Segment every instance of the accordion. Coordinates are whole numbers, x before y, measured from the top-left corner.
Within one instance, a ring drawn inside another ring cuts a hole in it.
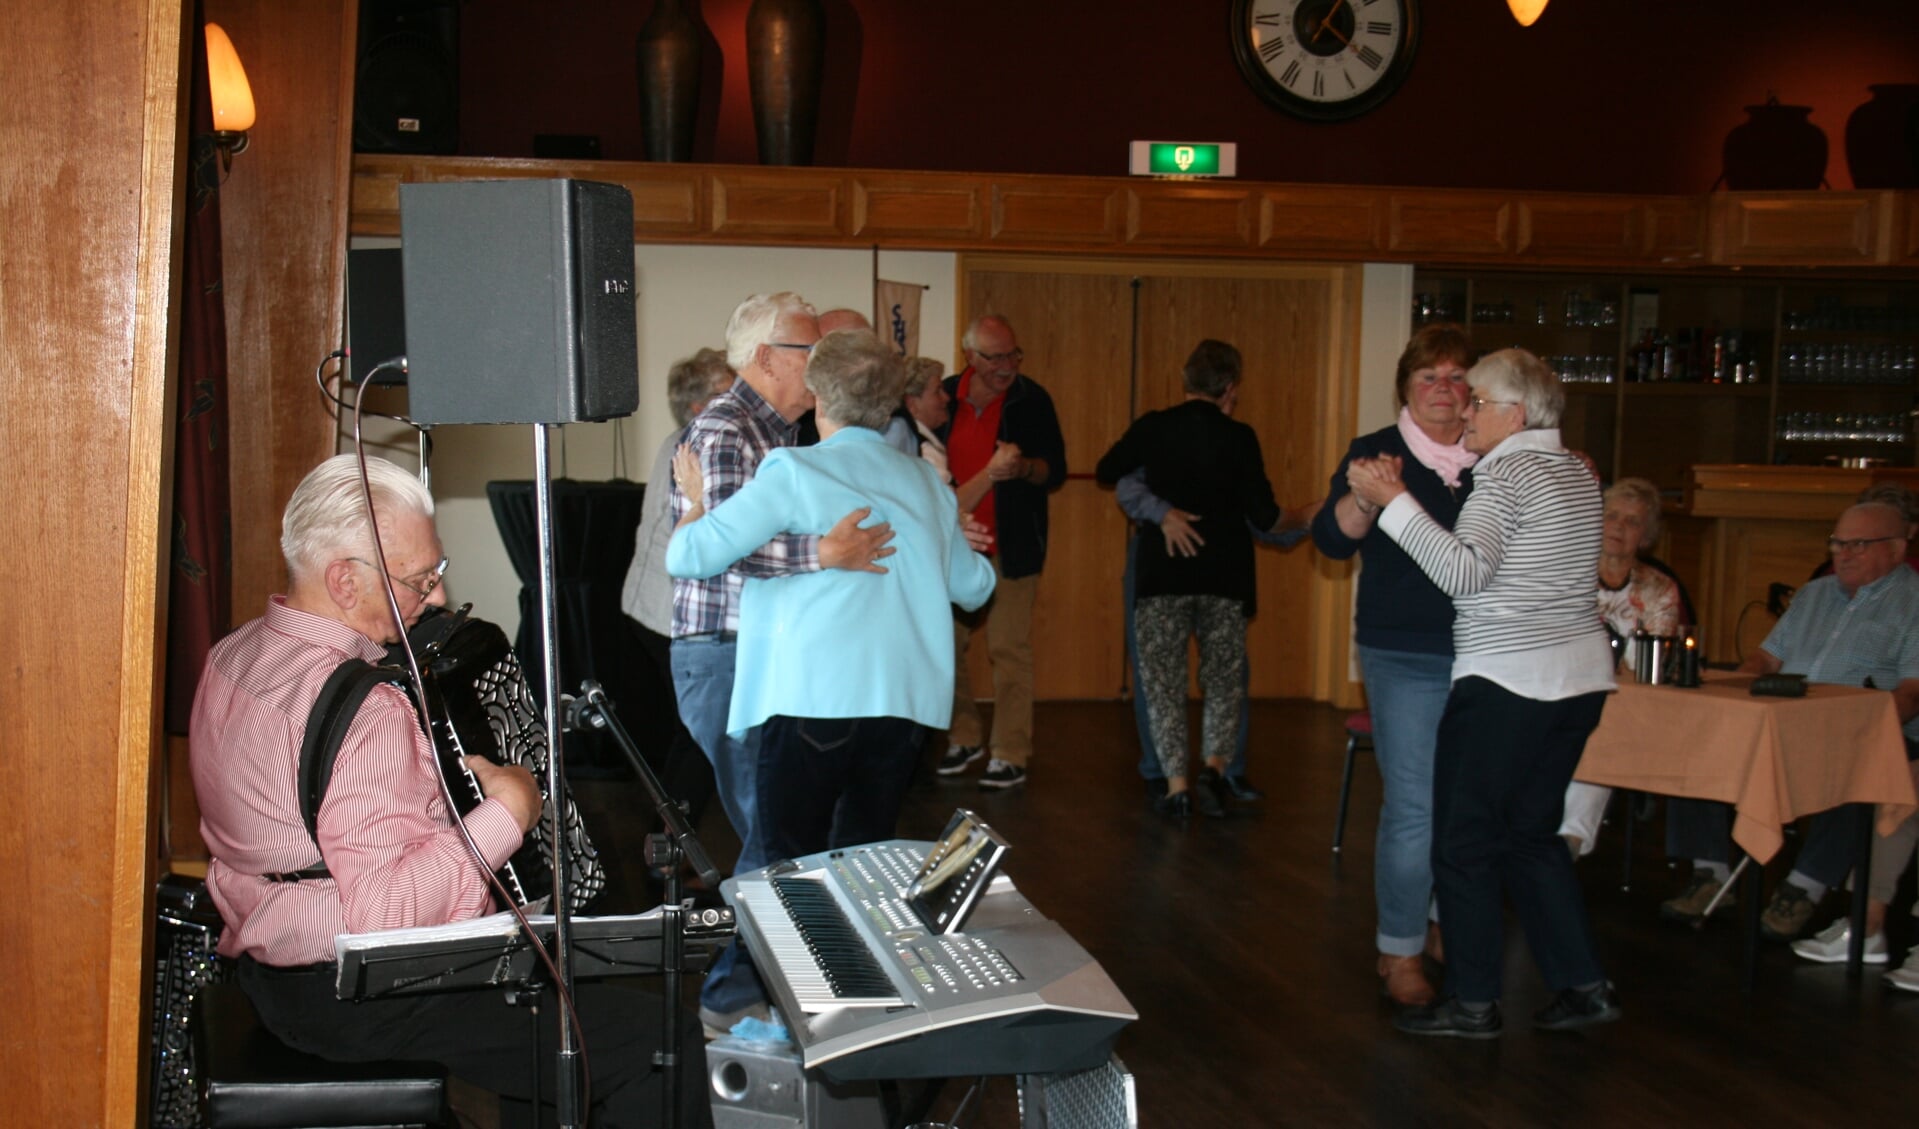
[[[509,641],[497,625],[470,616],[470,604],[453,611],[431,610],[407,634],[420,667],[433,738],[441,767],[459,815],[466,815],[484,799],[478,783],[462,762],[463,756],[480,755],[502,764],[517,764],[529,769],[547,801],[549,738],[540,711]],[[579,911],[604,886],[607,876],[570,793],[560,798],[561,848],[566,851],[568,907]],[[499,873],[514,902],[525,906],[552,888],[552,821],[542,818],[526,841]],[[397,646],[388,650],[387,663],[405,670],[406,658]]]

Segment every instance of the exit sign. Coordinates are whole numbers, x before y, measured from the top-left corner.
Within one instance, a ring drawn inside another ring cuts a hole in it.
[[[1185,177],[1231,177],[1236,175],[1236,143],[1135,141],[1130,143],[1129,172],[1134,175]]]

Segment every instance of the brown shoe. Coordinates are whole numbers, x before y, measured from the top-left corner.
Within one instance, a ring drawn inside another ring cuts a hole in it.
[[[1443,937],[1441,929],[1437,922],[1430,922],[1428,929],[1424,950],[1426,956],[1430,957],[1435,963],[1444,964],[1445,960]]]
[[[1425,975],[1422,956],[1418,955],[1400,957],[1382,954],[1378,957],[1377,970],[1382,980],[1382,991],[1395,1003],[1404,1007],[1423,1007],[1433,1002],[1437,994]]]

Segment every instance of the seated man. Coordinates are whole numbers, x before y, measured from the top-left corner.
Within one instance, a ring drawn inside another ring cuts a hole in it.
[[[1767,674],[1783,671],[1802,674],[1811,682],[1891,689],[1911,758],[1919,742],[1919,574],[1904,566],[1908,527],[1904,513],[1891,505],[1872,502],[1853,505],[1841,516],[1830,539],[1834,573],[1806,584],[1761,646],[1740,668],[1742,673]],[[1792,873],[1779,886],[1761,918],[1761,934],[1774,941],[1790,941],[1803,933],[1826,890],[1842,882],[1851,868],[1862,821],[1873,818],[1870,805],[1847,805],[1815,816]],[[1662,916],[1672,920],[1696,920],[1728,878],[1730,807],[1720,802],[1675,799],[1669,804],[1668,854],[1695,860],[1693,876],[1685,892],[1661,905]]]
[[[376,662],[428,606],[446,603],[439,583],[445,567],[431,497],[415,479],[390,462],[367,460],[376,523],[369,523],[356,458],[342,454],[319,465],[298,486],[285,512],[281,544],[290,575],[289,591],[212,649],[197,693],[191,726],[191,761],[203,835],[211,853],[206,885],[225,923],[219,953],[237,961],[237,978],[268,1029],[294,1049],[340,1061],[433,1060],[474,1085],[520,1100],[558,1093],[550,1052],[536,1070],[528,1013],[491,989],[412,995],[356,1003],[335,998],[334,935],[455,922],[490,912],[487,878],[468,850],[459,823],[493,870],[507,860],[541,815],[541,795],[525,768],[466,759],[487,799],[457,822],[442,800],[436,757],[403,690],[383,683],[366,696],[342,742],[310,836],[300,807],[296,777],[309,713],[329,675],[350,656]],[[595,982],[575,990],[591,1071],[596,1126],[637,1126],[658,1119],[661,1080],[651,1061],[658,1044],[658,999]],[[710,1124],[700,1040],[695,1032],[684,1042],[684,1123]],[[554,1047],[556,1008],[545,1008],[543,1046]]]

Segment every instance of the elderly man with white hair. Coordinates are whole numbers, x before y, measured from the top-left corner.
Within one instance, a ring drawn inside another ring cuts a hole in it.
[[[741,591],[747,578],[795,575],[832,567],[875,572],[874,560],[890,555],[891,530],[884,522],[860,529],[871,508],[861,507],[844,516],[826,535],[781,534],[716,576],[673,581],[671,665],[682,721],[711,761],[721,802],[742,843],[735,872],[754,870],[770,862],[757,828],[758,728],[730,735],[726,725],[734,687]],[[708,512],[717,511],[752,478],[772,450],[798,445],[800,417],[814,406],[804,379],[807,362],[821,336],[814,308],[792,291],[748,297],[733,312],[725,333],[727,362],[740,377],[730,389],[714,397],[688,427],[685,441],[699,465],[704,495],[696,501]],[[700,1015],[712,1031],[724,1032],[745,1015],[765,1013],[765,990],[742,946],[736,941],[715,962],[702,989]],[[675,485],[671,510],[676,524],[695,503]]]
[[[373,662],[432,606],[444,605],[445,560],[435,527],[433,499],[418,481],[388,461],[367,459],[365,489],[356,457],[342,454],[319,465],[296,489],[284,515],[281,545],[291,577],[288,592],[271,598],[265,612],[212,647],[199,687],[191,723],[191,761],[203,836],[211,854],[206,883],[225,924],[219,947],[266,1027],[291,1047],[337,1061],[418,1060],[439,1062],[470,1083],[520,1101],[557,1093],[552,1059],[536,1059],[526,1013],[491,988],[350,1002],[335,998],[334,938],[338,934],[448,924],[491,911],[487,876],[509,858],[541,815],[542,797],[526,768],[467,757],[486,799],[460,818],[443,801],[436,755],[404,690],[382,683],[368,692],[342,739],[312,833],[302,811],[298,773],[308,719],[326,681],[349,658]],[[575,995],[593,1067],[596,1125],[649,1125],[659,1110],[657,999],[608,984],[580,984]],[[695,1039],[681,1086],[687,1124],[708,1124],[701,1056]],[[546,1009],[544,1040],[555,1040],[557,1009]],[[485,860],[484,870],[462,839],[467,835]]]
[[[950,647],[951,607],[976,608],[989,597],[995,580],[991,565],[969,546],[960,526],[957,499],[927,463],[888,446],[880,433],[899,400],[905,373],[901,359],[869,332],[844,329],[824,336],[806,368],[806,381],[817,397],[822,442],[814,447],[773,452],[726,506],[708,515],[696,504],[685,513],[665,558],[674,576],[713,576],[781,531],[821,530],[850,505],[871,504],[897,533],[899,551],[880,575],[826,572],[771,581],[749,579],[742,592],[738,659],[729,731],[763,730],[757,777],[764,803],[757,815],[760,839],[773,858],[788,858],[890,838],[928,728],[944,729],[951,716],[955,651]],[[699,471],[689,451],[676,458],[675,481],[697,498]]]
[[[1891,692],[1906,740],[1909,759],[1919,752],[1919,575],[1904,565],[1910,524],[1898,506],[1868,501],[1844,510],[1828,539],[1834,572],[1806,583],[1760,647],[1739,667],[1742,673],[1769,674],[1783,671],[1804,675],[1808,681],[1852,686],[1871,685]],[[1847,805],[1815,816],[1790,874],[1779,885],[1761,917],[1761,934],[1773,941],[1792,941],[1805,931],[1828,889],[1843,882],[1853,865],[1853,850],[1872,814],[1869,805]],[[1673,800],[1668,808],[1668,854],[1693,860],[1693,875],[1684,892],[1662,904],[1661,915],[1671,920],[1694,921],[1729,878],[1731,808],[1713,801]],[[1842,960],[1851,940],[1843,919],[1799,949],[1809,959]],[[1865,961],[1883,964],[1887,959],[1882,910],[1868,924]],[[1874,879],[1898,874],[1897,864],[1874,856]],[[1891,887],[1874,885],[1882,903],[1891,901]]]

